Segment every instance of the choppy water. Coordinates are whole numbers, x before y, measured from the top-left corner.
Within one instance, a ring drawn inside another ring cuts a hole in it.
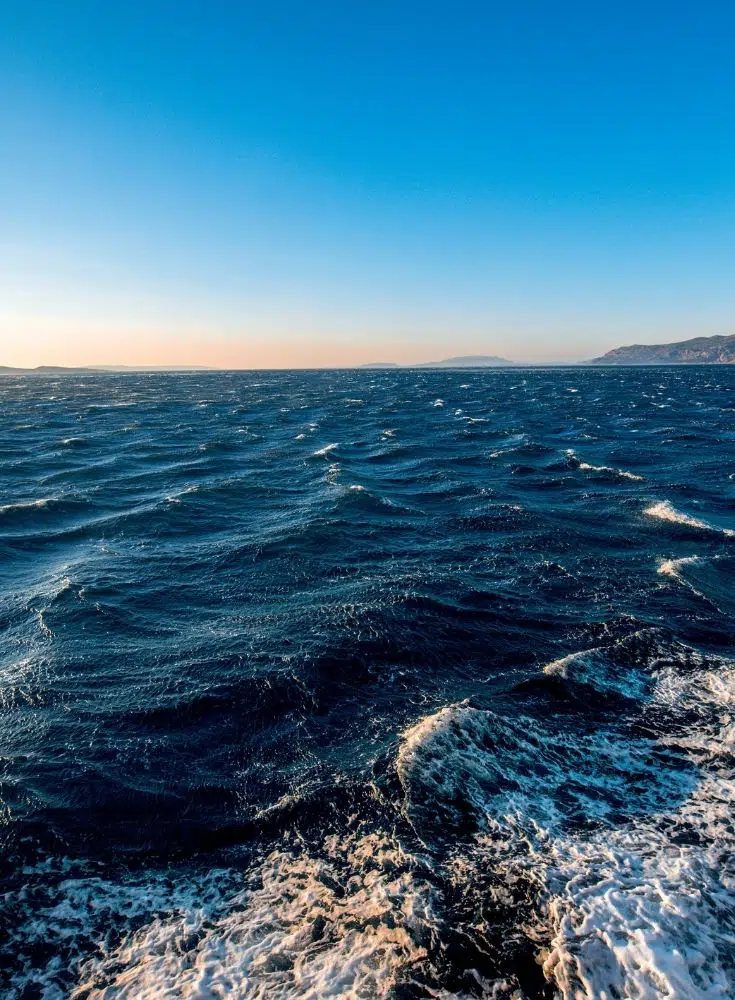
[[[2,778],[0,936],[1,995],[14,998],[322,997],[729,998],[735,995],[735,572],[735,367],[697,368],[195,374],[3,378],[0,385],[0,774]]]

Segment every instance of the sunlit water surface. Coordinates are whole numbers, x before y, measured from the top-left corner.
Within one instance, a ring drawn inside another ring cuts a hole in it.
[[[166,374],[3,378],[0,384],[0,746],[2,875],[0,961],[8,998],[250,997],[255,998],[732,998],[735,994],[735,366],[695,368]]]

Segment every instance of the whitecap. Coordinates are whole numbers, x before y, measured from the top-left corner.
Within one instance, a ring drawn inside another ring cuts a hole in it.
[[[593,472],[616,476],[634,481],[643,481],[645,477],[628,471],[603,465],[596,465],[580,460],[573,448],[567,448],[565,452],[581,471]]]
[[[334,442],[336,443],[331,443],[319,449],[313,453],[313,457],[326,457],[333,451],[339,447],[339,442]]]
[[[611,474],[634,481],[643,481],[644,477],[638,474],[635,474],[628,471],[606,466],[597,466],[584,462],[580,462],[578,468],[583,471],[588,471]]]
[[[483,899],[482,913],[505,912],[516,924],[508,933],[532,942],[544,973],[560,998],[627,997],[639,1000],[729,1000],[735,993],[735,904],[735,830],[732,823],[735,794],[732,748],[735,743],[735,663],[708,660],[689,648],[640,633],[631,643],[579,652],[548,665],[545,673],[608,690],[619,687],[668,719],[645,737],[631,730],[629,722],[583,729],[561,717],[509,717],[463,702],[447,706],[422,719],[404,733],[397,757],[397,774],[404,792],[406,813],[423,838],[468,828],[468,813],[480,827],[468,848],[451,852],[449,864],[458,893]],[[625,687],[626,657],[628,673],[639,673],[639,682]],[[577,812],[575,802],[586,807],[585,815],[567,822]]]
[[[198,485],[192,484],[185,487],[181,490],[166,497],[166,502],[179,504],[181,502],[181,498],[192,493],[198,492],[200,488]]]
[[[44,508],[54,501],[55,498],[49,497],[35,500],[21,501],[0,505],[0,514],[5,514],[28,509],[39,508]]]
[[[682,568],[688,565],[696,565],[702,563],[702,557],[696,555],[672,559],[660,559],[657,571],[658,574],[673,577],[680,579],[680,572]]]
[[[677,510],[669,501],[658,501],[645,508],[643,512],[645,515],[683,526],[722,534],[728,537],[735,537],[735,530],[716,526],[702,519],[697,518]]]

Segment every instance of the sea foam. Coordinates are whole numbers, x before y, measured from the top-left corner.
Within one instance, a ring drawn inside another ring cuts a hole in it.
[[[451,856],[456,879],[475,895],[485,885],[488,912],[505,912],[535,947],[545,976],[564,1000],[605,997],[695,1000],[726,1000],[735,992],[735,903],[735,832],[731,820],[735,797],[731,751],[734,741],[735,663],[713,664],[691,650],[643,636],[609,654],[602,648],[574,654],[547,666],[546,675],[641,698],[655,732],[658,715],[667,722],[654,739],[632,736],[629,724],[586,730],[552,718],[510,718],[463,702],[448,706],[420,720],[404,734],[397,761],[398,776],[405,793],[407,814],[430,842],[446,824],[467,828],[467,810],[475,817],[474,847]],[[638,681],[622,683],[625,659]],[[648,644],[648,655],[633,666]]]
[[[735,530],[714,525],[704,520],[679,511],[668,501],[658,501],[645,508],[643,513],[648,516],[686,527],[712,532],[719,533],[727,537],[735,537]]]

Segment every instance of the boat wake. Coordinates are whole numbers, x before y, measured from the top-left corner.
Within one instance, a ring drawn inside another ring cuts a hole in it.
[[[735,842],[733,774],[735,666],[644,630],[621,641],[564,657],[506,694],[491,709],[462,701],[421,717],[402,734],[393,763],[376,783],[376,823],[346,821],[344,830],[309,839],[285,830],[281,845],[248,865],[181,874],[130,875],[116,881],[62,862],[50,884],[48,863],[37,889],[30,868],[20,889],[3,900],[9,949],[35,960],[13,972],[11,996],[35,987],[45,997],[104,998],[232,996],[263,998],[380,997],[540,997],[728,998],[735,992]]]

